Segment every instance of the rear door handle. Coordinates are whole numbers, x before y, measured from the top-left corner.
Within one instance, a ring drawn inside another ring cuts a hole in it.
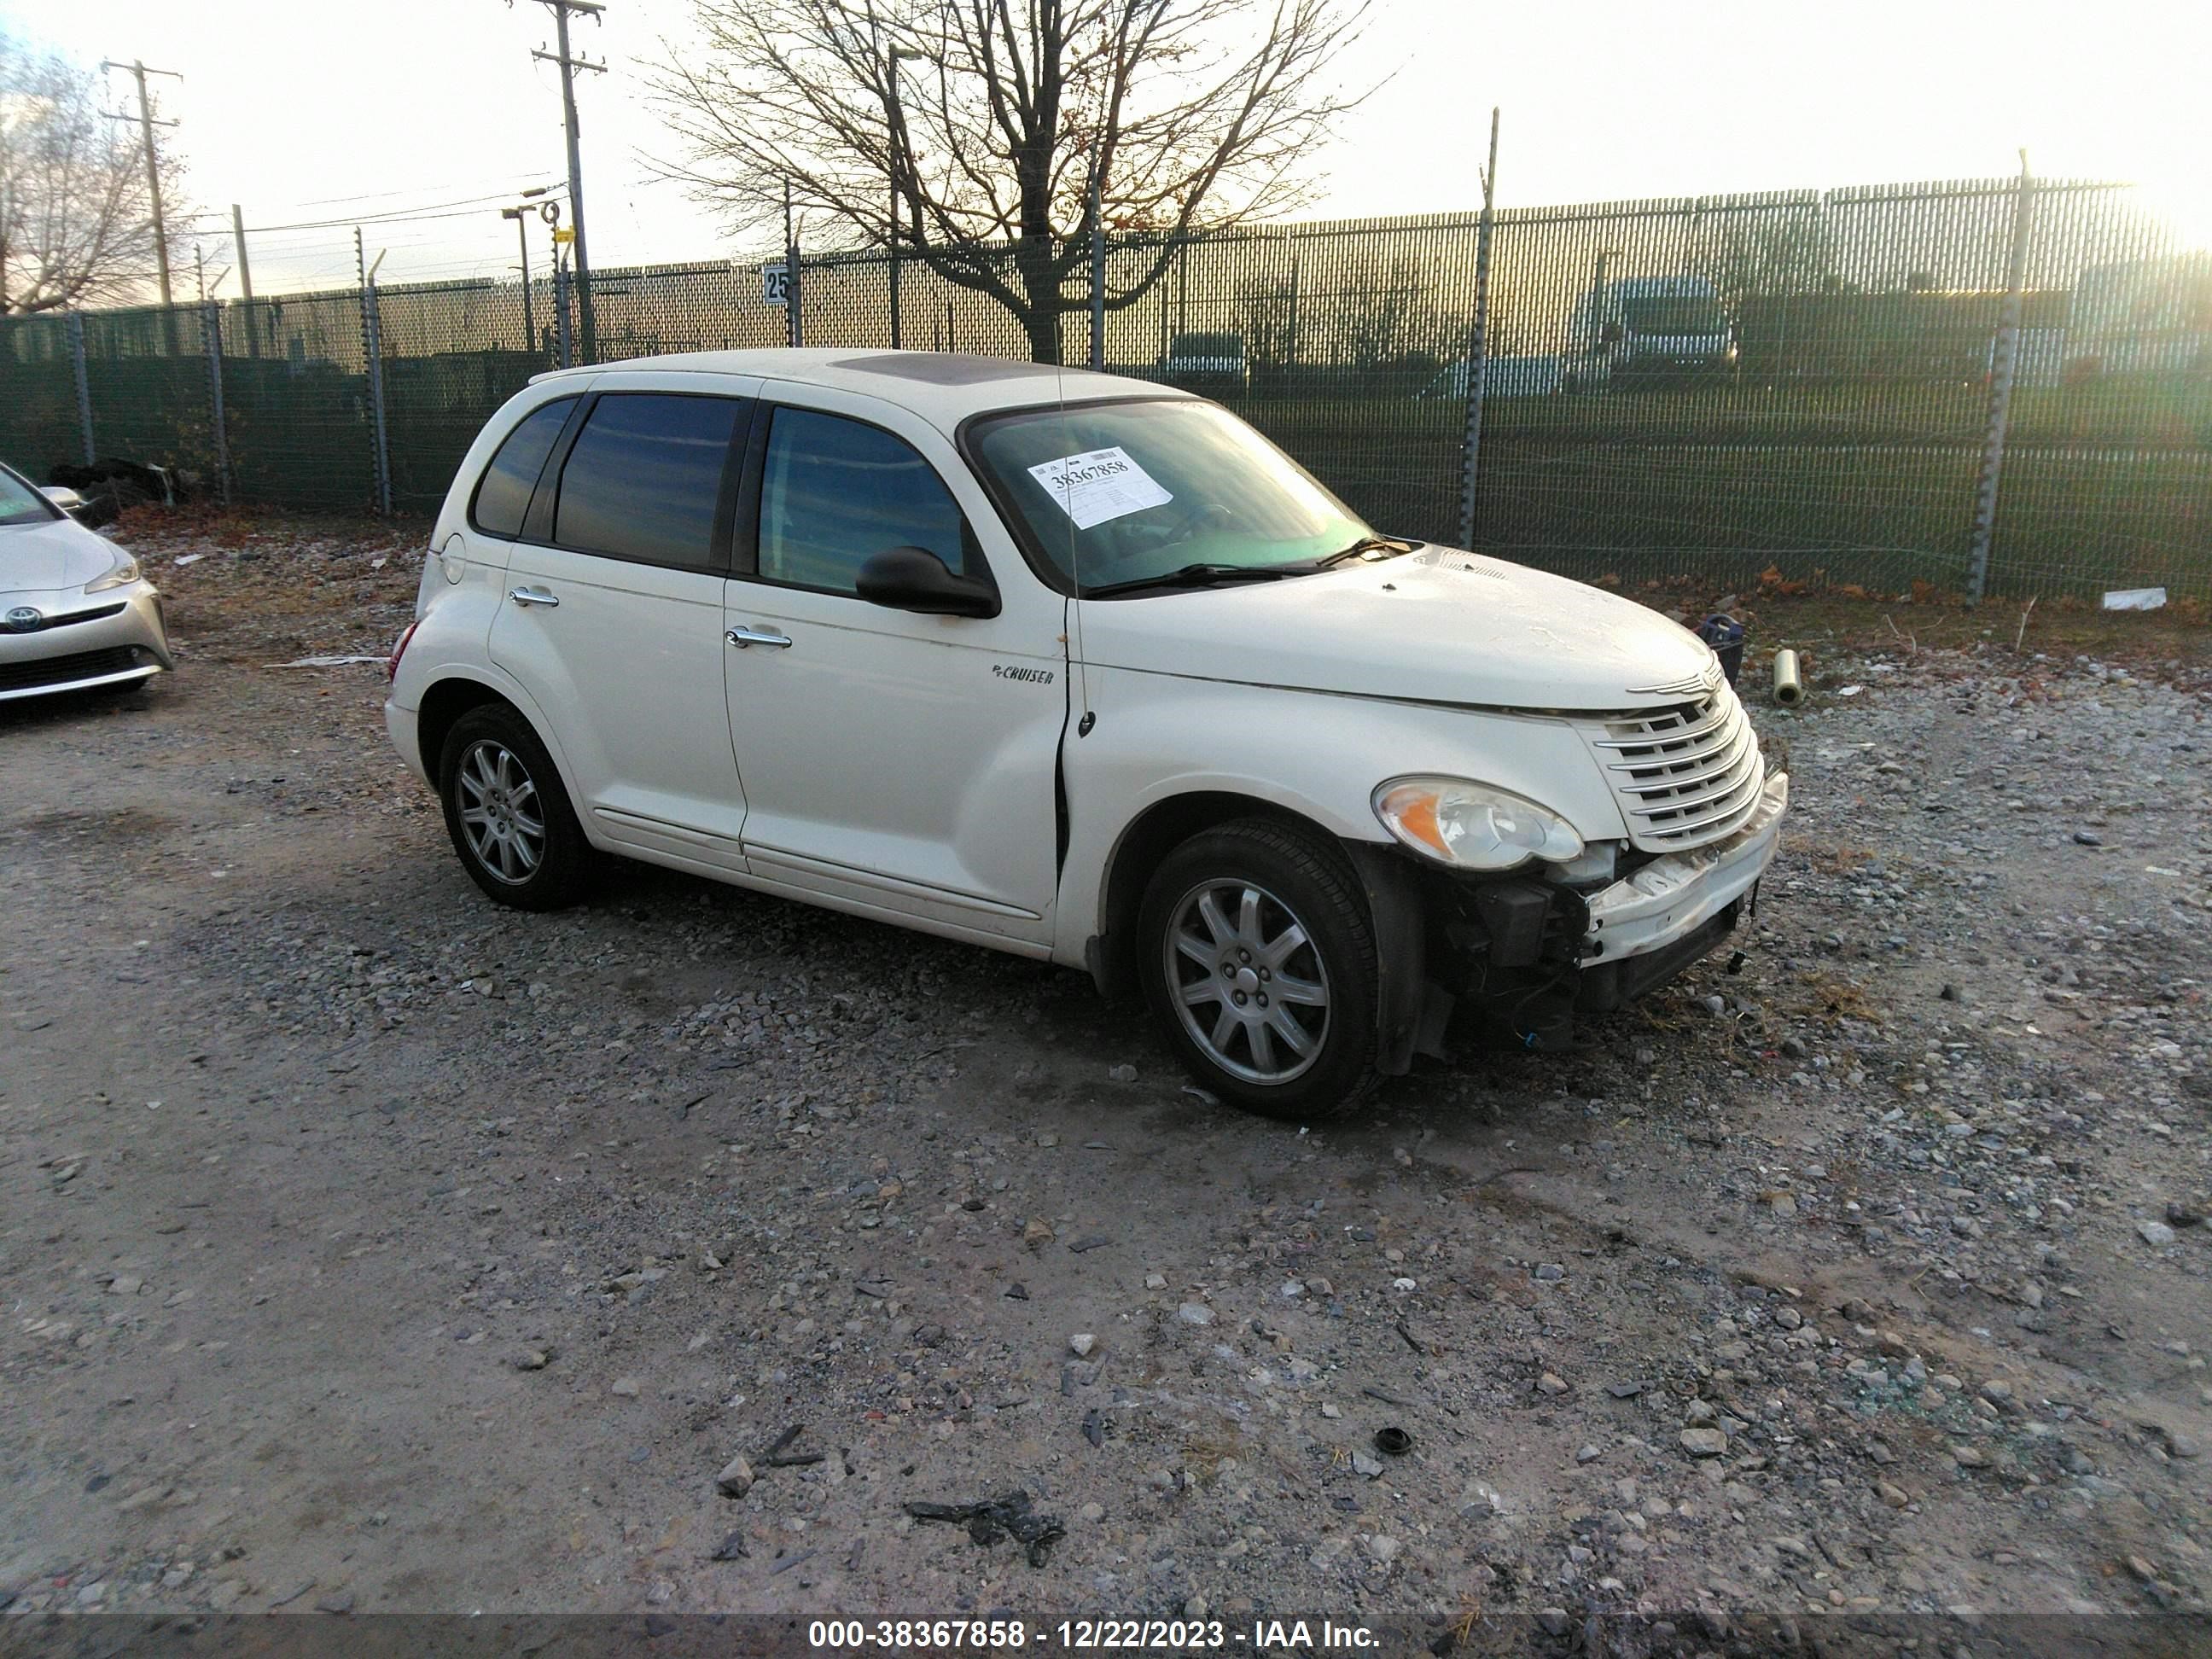
[[[545,589],[531,587],[518,587],[511,590],[508,598],[519,605],[526,608],[535,605],[556,609],[560,603],[559,598]]]
[[[794,642],[789,636],[767,629],[740,626],[726,629],[724,638],[730,645],[741,648],[759,646],[778,649],[789,647]]]

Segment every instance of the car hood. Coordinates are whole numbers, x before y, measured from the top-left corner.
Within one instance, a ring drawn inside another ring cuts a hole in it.
[[[1579,582],[1483,556],[1432,546],[1415,554],[1291,579],[1082,603],[1079,639],[1085,659],[1098,666],[1328,692],[1489,708],[1599,712],[1669,705],[1719,675],[1711,649],[1683,627],[1638,604]]]
[[[113,544],[70,520],[0,527],[0,592],[27,593],[79,589],[112,568],[118,552]]]

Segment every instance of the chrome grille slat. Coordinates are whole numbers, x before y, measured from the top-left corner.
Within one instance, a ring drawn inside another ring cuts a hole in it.
[[[1711,757],[1711,763],[1690,775],[1675,774],[1632,780],[1628,787],[1647,801],[1662,804],[1668,801],[1701,800],[1729,787],[1734,776],[1754,752],[1753,746],[1739,738]]]
[[[1702,690],[1674,708],[1605,720],[1584,726],[1584,734],[1621,806],[1632,845],[1657,853],[1681,850],[1720,840],[1735,832],[1756,808],[1765,770],[1749,719],[1730,687],[1719,684]]]
[[[1632,816],[1648,818],[1665,817],[1702,819],[1724,813],[1728,804],[1757,777],[1759,770],[1754,757],[1747,757],[1747,763],[1740,763],[1717,791],[1695,796],[1662,800],[1650,806],[1629,809]]]
[[[1646,747],[1663,744],[1693,740],[1728,724],[1731,710],[1722,708],[1693,725],[1680,723],[1678,716],[1668,716],[1679,721],[1674,726],[1653,728],[1650,721],[1644,722],[1647,730],[1641,734],[1597,739],[1601,748],[1624,750]],[[1614,723],[1607,729],[1619,731],[1620,723]]]
[[[1750,734],[1741,727],[1729,734],[1724,749],[1707,752],[1692,749],[1656,759],[1611,763],[1608,771],[1629,773],[1640,787],[1648,781],[1650,787],[1688,782],[1735,763]]]

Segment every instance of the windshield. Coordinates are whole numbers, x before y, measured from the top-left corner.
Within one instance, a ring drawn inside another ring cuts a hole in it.
[[[1629,329],[1641,334],[1667,336],[1711,336],[1723,333],[1727,325],[1719,309],[1710,298],[1699,296],[1673,296],[1625,300],[1622,303],[1623,314]]]
[[[1311,561],[1343,551],[1374,532],[1310,477],[1240,419],[1209,402],[1160,399],[1022,411],[988,419],[973,428],[972,450],[1032,543],[1071,582],[1079,568],[1081,592],[1161,576],[1193,564],[1254,569]]]
[[[4,467],[0,467],[0,526],[49,522],[58,516],[58,510],[53,508],[42,495],[17,475]]]

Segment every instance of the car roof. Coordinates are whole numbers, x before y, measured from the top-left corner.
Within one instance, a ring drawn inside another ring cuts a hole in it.
[[[709,351],[629,358],[534,376],[532,385],[624,372],[674,373],[757,378],[838,388],[882,399],[921,416],[949,433],[971,416],[1003,409],[1030,408],[1061,399],[1072,403],[1140,397],[1188,398],[1191,394],[1174,387],[1127,377],[1012,359],[961,353],[803,348]]]

